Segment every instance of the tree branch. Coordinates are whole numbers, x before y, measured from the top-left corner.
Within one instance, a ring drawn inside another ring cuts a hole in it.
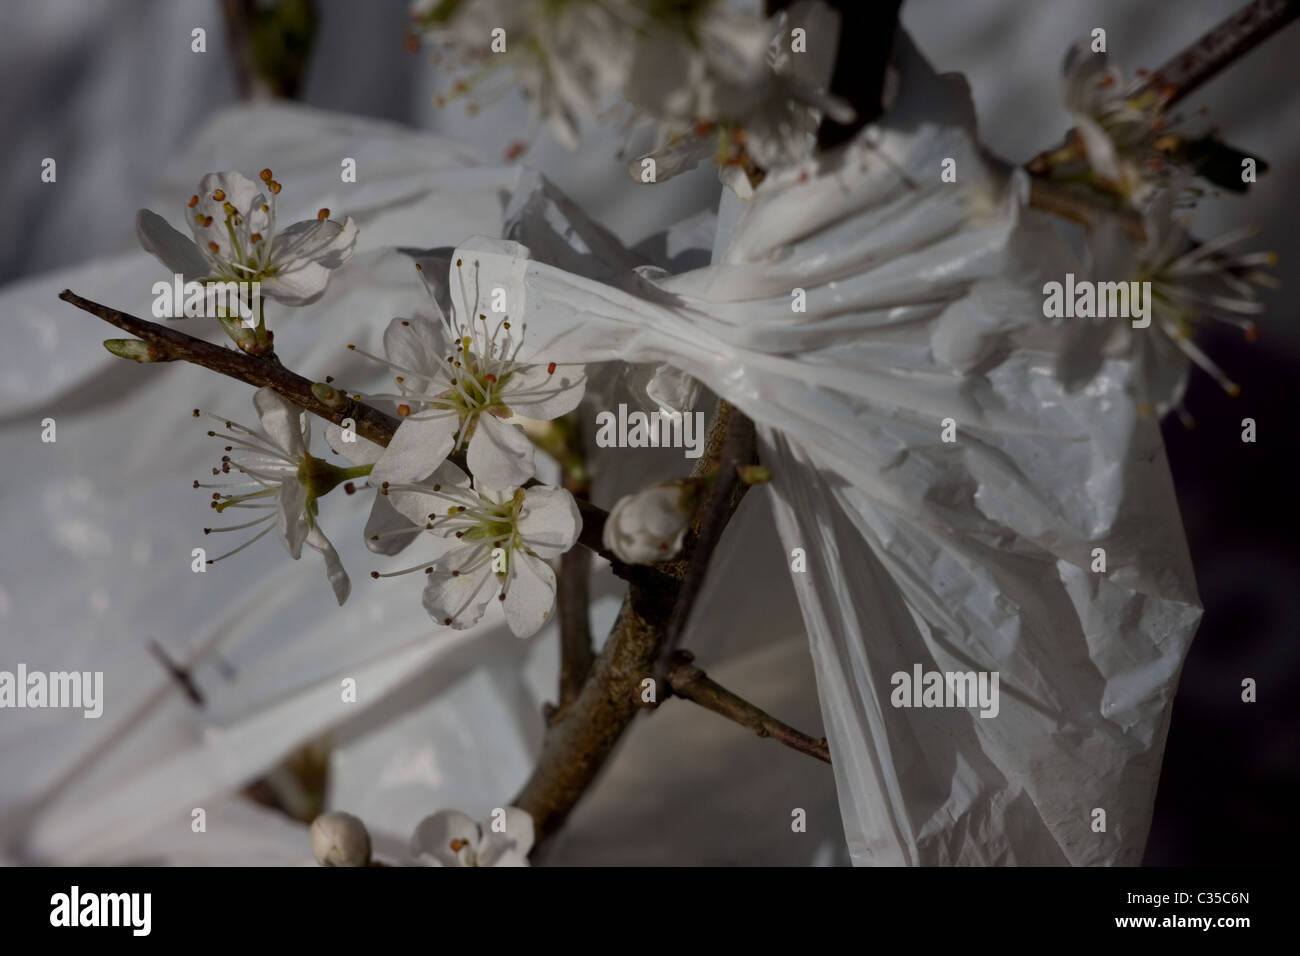
[[[326,383],[314,382],[284,367],[275,356],[258,357],[200,339],[164,325],[145,320],[84,298],[66,289],[59,298],[135,336],[147,344],[152,354],[156,349],[160,357],[151,356],[153,361],[187,361],[259,388],[268,386],[294,404],[328,421],[341,425],[350,418],[358,435],[387,447],[400,424],[400,420]],[[617,559],[603,548],[602,536],[606,512],[589,501],[579,500],[577,505],[584,521],[578,543],[612,561]],[[466,470],[464,455],[453,455],[452,460]]]
[[[679,650],[673,654],[667,673],[667,682],[674,695],[690,701],[754,731],[761,737],[769,737],[791,748],[829,764],[831,760],[827,740],[823,738],[813,738],[790,727],[715,682],[704,672],[692,664],[693,656],[688,651]]]
[[[1156,95],[1161,110],[1167,109],[1244,56],[1265,40],[1300,16],[1300,0],[1254,0],[1235,14],[1226,19],[1171,58],[1134,91],[1134,97],[1149,93]],[[1042,151],[1024,165],[1033,177],[1050,177],[1059,162],[1075,159],[1078,154],[1072,143],[1073,131],[1063,143]],[[1086,200],[1078,199],[1076,205],[1086,205]]]
[[[673,653],[679,644],[691,612],[707,577],[708,566],[725,527],[748,487],[739,480],[737,468],[756,462],[756,436],[753,422],[728,402],[719,399],[711,440],[721,444],[710,457],[716,464],[716,475],[708,498],[697,515],[684,546],[681,562],[685,564],[679,592],[666,628],[656,667],[655,680],[663,681]]]
[[[661,651],[691,560],[685,558],[651,567],[614,565],[630,583],[616,624],[600,652],[584,687],[566,711],[556,714],[545,735],[539,762],[513,803],[532,815],[538,845],[558,830],[605,763],[638,711],[656,707],[662,679],[652,683]],[[706,439],[705,451],[691,471],[696,478],[720,468],[728,447],[729,423],[745,417],[721,400]],[[743,487],[716,498],[720,503],[707,535],[719,536],[743,494]],[[696,516],[695,553],[711,552],[716,540],[705,537],[704,516]]]

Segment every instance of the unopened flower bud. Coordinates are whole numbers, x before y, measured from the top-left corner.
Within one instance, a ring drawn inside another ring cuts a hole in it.
[[[679,554],[688,526],[697,508],[699,484],[693,480],[687,479],[655,486],[621,498],[611,511],[603,530],[603,544],[621,560],[630,564],[648,564],[672,559]]]
[[[138,339],[112,339],[103,341],[105,348],[113,354],[125,359],[129,359],[142,363],[149,362],[168,361],[167,356],[162,350],[155,346]]]
[[[371,853],[371,840],[364,824],[357,816],[343,812],[333,811],[318,816],[311,825],[311,836],[314,856],[322,866],[365,866],[369,864]]]

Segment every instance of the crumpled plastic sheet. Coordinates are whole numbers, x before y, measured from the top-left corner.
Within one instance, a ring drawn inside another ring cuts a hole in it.
[[[903,36],[899,41],[900,97],[894,109],[833,162],[769,175],[741,210],[725,203],[719,221],[736,223],[715,263],[674,276],[652,267],[618,271],[623,256],[575,265],[560,247],[566,240],[589,259],[573,210],[542,194],[514,205],[532,212],[537,249],[474,239],[457,251],[479,269],[480,287],[501,286],[529,329],[521,358],[561,363],[597,359],[670,364],[696,377],[754,418],[773,483],[783,548],[807,551],[807,573],[792,573],[808,633],[849,848],[857,864],[1137,864],[1145,843],[1178,673],[1201,613],[1158,423],[1136,409],[1150,367],[1123,355],[1107,356],[1086,386],[1069,392],[1055,373],[1072,328],[1042,318],[1041,283],[1080,266],[1044,219],[1024,207],[1022,182],[986,165],[976,144],[969,96],[960,78],[936,76]],[[892,673],[926,671],[995,671],[1000,677],[1000,713],[980,718],[977,709],[892,707]],[[942,159],[956,158],[958,183],[940,182]],[[794,289],[806,291],[807,312],[791,311]],[[1106,572],[1091,571],[1096,548],[1105,549]],[[940,438],[949,417],[957,423],[956,443]],[[1096,808],[1105,810],[1105,832],[1093,832]]]

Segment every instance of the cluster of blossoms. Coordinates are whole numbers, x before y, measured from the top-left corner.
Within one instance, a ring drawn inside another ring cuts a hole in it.
[[[370,482],[379,492],[367,531],[368,545],[383,553],[393,553],[384,541],[397,539],[399,551],[410,543],[412,527],[433,541],[432,561],[378,577],[425,570],[424,606],[438,623],[460,629],[477,624],[495,593],[512,631],[522,637],[535,633],[548,618],[554,602],[556,576],[547,562],[572,548],[582,527],[576,503],[569,491],[535,484],[534,445],[523,428],[525,421],[550,421],[576,409],[586,389],[583,366],[521,363],[517,359],[527,328],[512,326],[502,301],[499,313],[480,302],[477,281],[465,279],[466,263],[458,258],[446,272],[435,259],[436,276],[422,263],[418,265],[429,289],[434,318],[394,318],[384,333],[385,358],[354,350],[391,368],[399,391],[370,397],[395,402],[402,421],[386,449],[361,440],[345,442],[331,430],[332,444],[358,466],[370,468]],[[448,457],[463,451],[473,479]]]
[[[522,427],[526,421],[550,421],[576,408],[586,387],[583,367],[529,364],[516,360],[526,329],[513,327],[503,308],[481,311],[476,282],[466,280],[462,260],[449,267],[455,278],[431,276],[421,264],[435,317],[394,318],[384,334],[385,363],[394,373],[399,392],[371,397],[394,402],[402,421],[386,448],[330,425],[326,440],[353,463],[341,468],[311,454],[309,416],[266,387],[255,395],[260,431],[222,418],[225,453],[213,476],[234,475],[234,484],[194,482],[195,488],[213,488],[212,508],[264,511],[256,520],[205,529],[207,534],[259,528],[249,541],[211,561],[226,559],[275,529],[291,557],[300,558],[304,544],[322,554],[338,603],[343,604],[351,591],[338,554],[318,524],[319,499],[342,483],[351,494],[355,480],[368,480],[378,493],[366,537],[371,549],[387,554],[403,549],[424,531],[435,542],[432,555],[415,568],[372,576],[378,578],[423,569],[427,577],[423,603],[437,623],[461,629],[476,624],[494,593],[514,634],[530,636],[546,621],[554,604],[555,576],[547,562],[575,545],[582,523],[571,493],[535,483],[534,446]],[[357,234],[350,220],[341,227],[322,216],[274,235],[274,212],[251,183],[233,172],[205,176],[202,187],[208,199],[191,201],[193,231],[200,239],[215,220],[211,203],[225,204],[225,243],[213,240],[205,253],[151,212],[140,213],[141,241],[167,264],[209,278],[237,275],[285,281],[270,292],[295,305],[311,301],[324,291],[329,271],[349,255]],[[448,459],[463,452],[474,479]],[[265,169],[261,177],[277,194],[280,186]],[[453,286],[460,297],[454,306],[448,293]]]
[[[822,116],[849,123],[854,113],[846,103],[824,93],[837,36],[837,17],[826,7],[803,0],[769,21],[754,12],[740,11],[712,0],[663,3],[656,0],[607,0],[560,4],[545,0],[418,0],[412,7],[413,28],[468,73],[454,86],[453,95],[475,95],[478,100],[519,87],[533,104],[535,117],[569,150],[578,147],[578,116],[595,116],[603,105],[617,100],[630,110],[628,128],[648,123],[654,127],[655,150],[629,165],[634,177],[642,178],[644,159],[656,160],[655,181],[665,179],[711,156],[722,166],[738,170],[789,164],[809,155]],[[823,47],[816,53],[807,53],[809,38]]]

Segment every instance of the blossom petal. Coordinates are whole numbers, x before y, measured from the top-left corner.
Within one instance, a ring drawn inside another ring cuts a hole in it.
[[[254,397],[254,404],[262,427],[274,444],[280,448],[288,457],[296,459],[308,453],[308,445],[310,433],[310,420],[307,412],[291,404],[271,388],[265,387],[258,390]]]
[[[364,531],[366,547],[373,552],[385,555],[392,555],[402,552],[421,532],[423,525],[416,526],[394,506],[391,495],[375,494],[371,510]]]
[[[478,865],[482,867],[528,867],[528,855],[534,843],[534,823],[530,814],[520,808],[511,806],[504,808],[505,822],[505,832],[495,832],[490,823],[484,827],[478,851]]]
[[[352,431],[350,441],[344,439],[344,430],[335,423],[330,422],[325,425],[324,436],[327,443],[334,452],[342,455],[354,465],[374,464],[384,453],[385,447],[369,440]]]
[[[570,549],[578,537],[583,523],[574,496],[567,489],[545,486],[527,488],[516,524],[516,529],[529,549],[538,556],[544,558],[557,557]]]
[[[258,211],[265,200],[259,186],[238,172],[230,171],[206,174],[199,184],[197,204],[187,213],[196,244],[204,246],[211,242],[216,244],[217,250],[214,255],[227,261],[235,255],[226,224],[227,214],[225,207],[228,202],[240,215],[251,221],[249,214]],[[211,216],[211,224],[207,226],[197,225],[197,216]],[[223,198],[216,199],[219,190]]]
[[[417,316],[409,318],[395,318],[389,322],[383,337],[385,356],[395,372],[406,380],[400,384],[402,393],[414,396],[431,396],[439,394],[451,386],[446,368],[446,358],[453,348],[446,340],[441,325],[425,317]]]
[[[275,274],[261,279],[260,290],[264,295],[284,305],[295,306],[310,304],[321,297],[328,285],[329,270],[315,262],[305,261],[295,265],[292,269],[282,270]]]
[[[387,481],[394,483],[417,481],[431,474],[452,450],[455,435],[461,423],[458,414],[453,411],[426,411],[406,418],[402,421],[382,456],[375,463],[371,475],[371,484]]]
[[[477,416],[475,431],[469,442],[467,462],[478,486],[495,489],[512,489],[521,485],[535,474],[534,459],[535,447],[521,427],[506,422],[489,413],[482,413]]]
[[[343,225],[330,221],[303,221],[292,225],[274,238],[271,256],[276,272],[262,279],[262,291],[268,296],[284,304],[296,306],[312,303],[322,295],[327,287],[331,270],[339,267],[351,257],[359,231],[350,217]]]
[[[195,280],[207,277],[211,270],[208,262],[194,242],[169,224],[164,218],[147,209],[140,209],[137,215],[137,235],[143,248],[175,273],[181,275],[187,280]]]
[[[510,554],[508,578],[503,605],[507,624],[516,636],[522,638],[530,636],[540,629],[550,615],[555,599],[555,574],[551,567],[540,558],[520,549],[513,549]]]
[[[435,622],[458,629],[470,628],[480,620],[488,602],[499,590],[487,549],[481,545],[463,545],[450,551],[436,562],[434,571],[426,576],[427,583],[423,593],[423,605]]]
[[[424,818],[417,826],[411,839],[411,851],[418,861],[426,866],[457,867],[471,866],[480,840],[480,829],[477,822],[459,811],[443,810]],[[458,850],[453,850],[451,845],[455,841],[462,844]]]
[[[306,538],[306,544],[321,554],[324,559],[328,578],[338,603],[341,607],[345,603],[350,593],[350,580],[336,550],[318,525],[313,524]]]
[[[427,522],[429,513],[445,514],[452,503],[453,498],[469,506],[477,503],[477,497],[470,487],[470,478],[452,461],[444,460],[429,476],[419,483],[418,487],[439,488],[441,497],[420,491],[398,488],[390,489],[386,497],[396,510],[410,521],[422,527]]]
[[[311,526],[306,513],[307,497],[306,488],[294,478],[288,478],[280,484],[278,497],[277,530],[281,540],[294,560],[300,559],[303,544],[307,537]]]
[[[628,170],[633,179],[641,181],[646,159],[652,160],[656,183],[693,169],[703,160],[711,159],[717,151],[717,133],[697,137],[692,129],[671,130],[666,134],[662,143],[649,153],[631,160],[628,164]]]
[[[272,259],[286,268],[292,268],[309,261],[331,270],[338,268],[350,259],[354,251],[359,231],[353,219],[349,217],[341,224],[331,220],[305,220],[293,224],[278,233],[273,240]]]
[[[586,374],[584,366],[556,366],[553,373],[547,365],[522,366],[514,371],[501,394],[501,399],[514,413],[533,419],[549,421],[564,415],[578,406],[585,392]]]

